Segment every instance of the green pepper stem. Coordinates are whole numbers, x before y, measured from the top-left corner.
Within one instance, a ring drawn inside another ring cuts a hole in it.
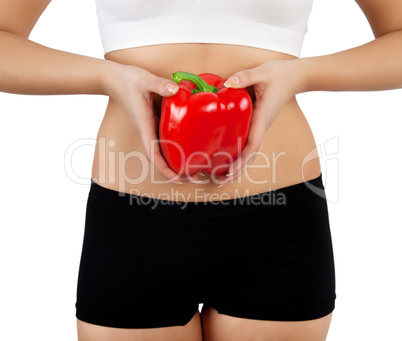
[[[200,92],[210,92],[217,93],[219,89],[216,87],[212,85],[210,85],[200,77],[194,74],[181,71],[179,71],[172,74],[172,80],[178,84],[183,80],[187,80],[190,81],[196,85],[196,88],[192,90],[192,94],[194,94]]]

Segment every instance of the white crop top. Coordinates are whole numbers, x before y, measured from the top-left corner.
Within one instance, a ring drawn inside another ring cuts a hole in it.
[[[100,32],[104,54],[114,50],[150,45],[174,43],[207,43],[230,44],[248,46],[281,52],[299,57],[307,28],[313,0],[95,0]]]

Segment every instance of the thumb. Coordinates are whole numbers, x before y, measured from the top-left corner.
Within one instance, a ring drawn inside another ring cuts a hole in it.
[[[257,78],[255,72],[249,69],[245,70],[243,70],[234,74],[231,75],[224,84],[225,87],[238,88],[242,88],[250,86],[256,83],[257,83]]]
[[[150,91],[154,92],[158,94],[163,97],[173,96],[174,95],[178,92],[179,88],[178,84],[171,80],[162,77],[154,76],[152,80],[151,81],[151,87]]]

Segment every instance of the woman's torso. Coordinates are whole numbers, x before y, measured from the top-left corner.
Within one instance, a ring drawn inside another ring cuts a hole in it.
[[[284,106],[265,135],[257,156],[252,163],[250,168],[233,182],[219,188],[209,175],[200,178],[204,183],[186,183],[181,184],[169,183],[146,158],[145,151],[140,138],[129,118],[120,105],[110,97],[104,117],[98,132],[92,170],[92,178],[103,187],[132,194],[176,201],[213,201],[246,196],[281,188],[318,177],[321,172],[320,164],[312,131],[294,96]],[[166,44],[131,48],[113,51],[107,54],[104,58],[124,64],[129,64],[146,69],[157,76],[169,79],[175,71],[184,71],[196,74],[205,73],[213,73],[225,78],[238,71],[253,68],[268,61],[278,59],[292,59],[297,58],[287,54],[251,47],[225,44],[192,43]],[[159,116],[162,98],[155,93],[155,109]],[[253,86],[247,88],[254,103],[255,99]]]

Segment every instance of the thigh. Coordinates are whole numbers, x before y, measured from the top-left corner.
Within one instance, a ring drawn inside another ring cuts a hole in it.
[[[279,341],[324,341],[327,335],[332,317],[332,313],[318,319],[303,321],[273,321],[259,320],[235,317],[218,313],[217,310],[209,306],[204,306],[201,314],[203,330],[204,341]]]
[[[77,327],[78,341],[149,341],[175,341],[179,340],[198,341],[202,341],[202,331],[199,311],[198,311],[187,324],[183,326],[175,326],[155,328],[114,328],[91,324],[77,319]]]

